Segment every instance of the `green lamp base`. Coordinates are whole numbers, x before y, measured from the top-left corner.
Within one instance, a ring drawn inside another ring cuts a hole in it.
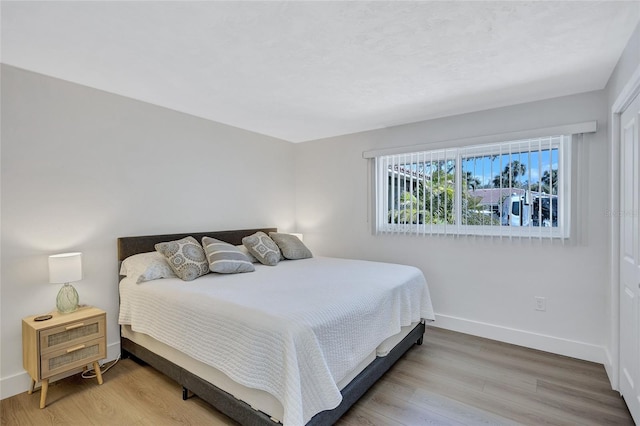
[[[58,311],[62,313],[68,313],[76,311],[78,309],[79,297],[77,292],[73,286],[66,282],[61,288],[57,296],[56,301],[56,306]]]

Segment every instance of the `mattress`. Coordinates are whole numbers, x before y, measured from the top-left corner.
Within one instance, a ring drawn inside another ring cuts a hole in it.
[[[341,401],[340,386],[367,358],[386,348],[378,348],[385,340],[400,333],[401,329],[423,319],[432,320],[434,316],[427,284],[422,273],[416,268],[401,265],[327,258],[313,258],[294,261],[285,261],[274,267],[257,265],[254,273],[228,275],[212,274],[187,283],[177,279],[165,279],[137,284],[126,277],[120,284],[121,301],[119,322],[200,362],[219,370],[234,381],[248,388],[261,390],[274,397],[283,407],[282,421],[286,424],[304,424],[318,412],[335,408]]]
[[[283,416],[283,406],[275,397],[264,391],[246,387],[234,381],[218,369],[196,360],[183,353],[144,334],[132,331],[130,326],[121,326],[121,335],[126,338],[192,373],[232,395],[237,399],[244,401],[253,408],[267,414],[274,422],[282,422]],[[414,323],[409,326],[402,327],[400,332],[384,341],[376,350],[367,355],[347,376],[337,383],[339,389],[341,390],[362,371],[378,356],[384,356],[412,330],[418,323]]]

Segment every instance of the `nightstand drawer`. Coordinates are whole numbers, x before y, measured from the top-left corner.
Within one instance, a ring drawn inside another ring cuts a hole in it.
[[[102,315],[80,320],[46,330],[40,331],[40,351],[42,355],[62,348],[67,349],[84,342],[105,336],[105,315]]]
[[[41,355],[41,378],[43,379],[75,368],[80,367],[106,357],[105,338],[98,338],[93,340],[83,342],[76,345],[68,345],[64,348]]]

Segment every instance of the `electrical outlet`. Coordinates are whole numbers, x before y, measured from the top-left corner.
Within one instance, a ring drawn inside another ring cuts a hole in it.
[[[546,298],[544,297],[536,296],[534,297],[535,303],[535,310],[540,311],[546,311]]]

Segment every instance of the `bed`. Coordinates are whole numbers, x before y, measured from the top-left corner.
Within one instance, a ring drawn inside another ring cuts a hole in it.
[[[334,424],[413,344],[421,344],[426,320],[434,320],[428,289],[421,271],[407,266],[352,260],[313,257],[301,260],[284,260],[276,266],[256,265],[255,272],[243,274],[210,274],[186,283],[177,278],[168,278],[139,284],[121,275],[120,288],[120,316],[122,357],[131,356],[147,363],[182,385],[184,399],[193,393],[243,425],[273,425],[281,422],[287,425],[317,425]],[[118,238],[118,258],[120,262],[135,254],[153,252],[155,244],[191,236],[200,241],[205,235],[239,246],[243,238],[258,231],[275,232],[275,228]]]

